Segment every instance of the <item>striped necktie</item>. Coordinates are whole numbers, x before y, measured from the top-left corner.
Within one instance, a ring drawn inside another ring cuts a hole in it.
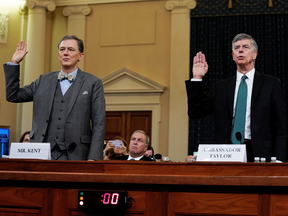
[[[236,144],[240,144],[244,143],[245,135],[245,122],[246,114],[247,94],[247,85],[245,79],[246,81],[247,76],[245,75],[243,75],[239,86],[236,104],[235,111],[233,128],[232,135],[231,139],[232,143]],[[240,141],[237,139],[240,139],[240,133],[241,135],[241,139]],[[237,133],[237,137],[236,135]]]

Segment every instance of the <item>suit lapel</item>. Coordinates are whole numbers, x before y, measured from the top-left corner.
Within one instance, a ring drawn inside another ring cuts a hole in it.
[[[60,71],[56,72],[51,76],[51,78],[46,80],[49,84],[49,89],[53,89],[52,90],[51,92],[50,90],[47,98],[47,105],[49,116],[50,116],[51,111],[54,99],[56,89],[59,82],[58,81],[58,74]]]
[[[71,99],[69,104],[67,116],[69,116],[70,113],[76,101],[76,99],[77,99],[81,88],[84,82],[84,78],[85,76],[83,72],[78,68],[78,70],[76,78],[73,84],[71,85],[75,85],[72,93]]]
[[[228,80],[227,91],[228,99],[229,111],[232,118],[233,116],[234,96],[235,93],[236,77],[235,75]],[[261,89],[262,84],[264,80],[263,76],[259,72],[255,71],[254,79],[253,84],[252,96],[251,101],[251,108],[253,104],[259,93]]]
[[[255,71],[255,73],[253,83],[252,95],[251,102],[251,107],[252,107],[255,100],[261,89],[262,84],[264,80],[264,77],[259,72]]]
[[[228,102],[230,117],[233,118],[233,114],[234,98],[235,90],[236,80],[236,76],[234,76],[228,79],[228,81],[227,90]]]

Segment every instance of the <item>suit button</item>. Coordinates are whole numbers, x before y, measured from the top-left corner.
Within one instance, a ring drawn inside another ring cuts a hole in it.
[[[46,124],[47,123],[50,121],[46,120]]]
[[[42,137],[46,136],[44,135],[46,134],[42,134]]]
[[[56,139],[58,139],[58,136],[56,136]]]
[[[58,118],[58,120],[61,120],[61,118]]]
[[[61,128],[57,127],[57,131],[58,130]]]
[[[61,99],[61,103],[64,103],[66,101],[62,100]]]

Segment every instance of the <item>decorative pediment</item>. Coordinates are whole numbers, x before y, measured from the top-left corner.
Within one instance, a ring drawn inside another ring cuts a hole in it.
[[[104,94],[115,93],[161,93],[164,91],[165,87],[160,84],[153,81],[139,74],[124,67],[117,71],[103,78],[102,81],[104,89]]]

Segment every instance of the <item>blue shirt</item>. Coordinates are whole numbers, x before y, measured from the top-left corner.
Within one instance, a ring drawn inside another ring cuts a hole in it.
[[[70,74],[68,75],[73,74],[75,75],[75,79],[74,78],[73,82],[71,82],[67,79],[64,79],[60,81],[60,85],[61,89],[63,95],[65,95],[65,94],[71,85],[73,84],[76,78],[78,70],[78,68],[76,68],[73,72],[69,73]]]

